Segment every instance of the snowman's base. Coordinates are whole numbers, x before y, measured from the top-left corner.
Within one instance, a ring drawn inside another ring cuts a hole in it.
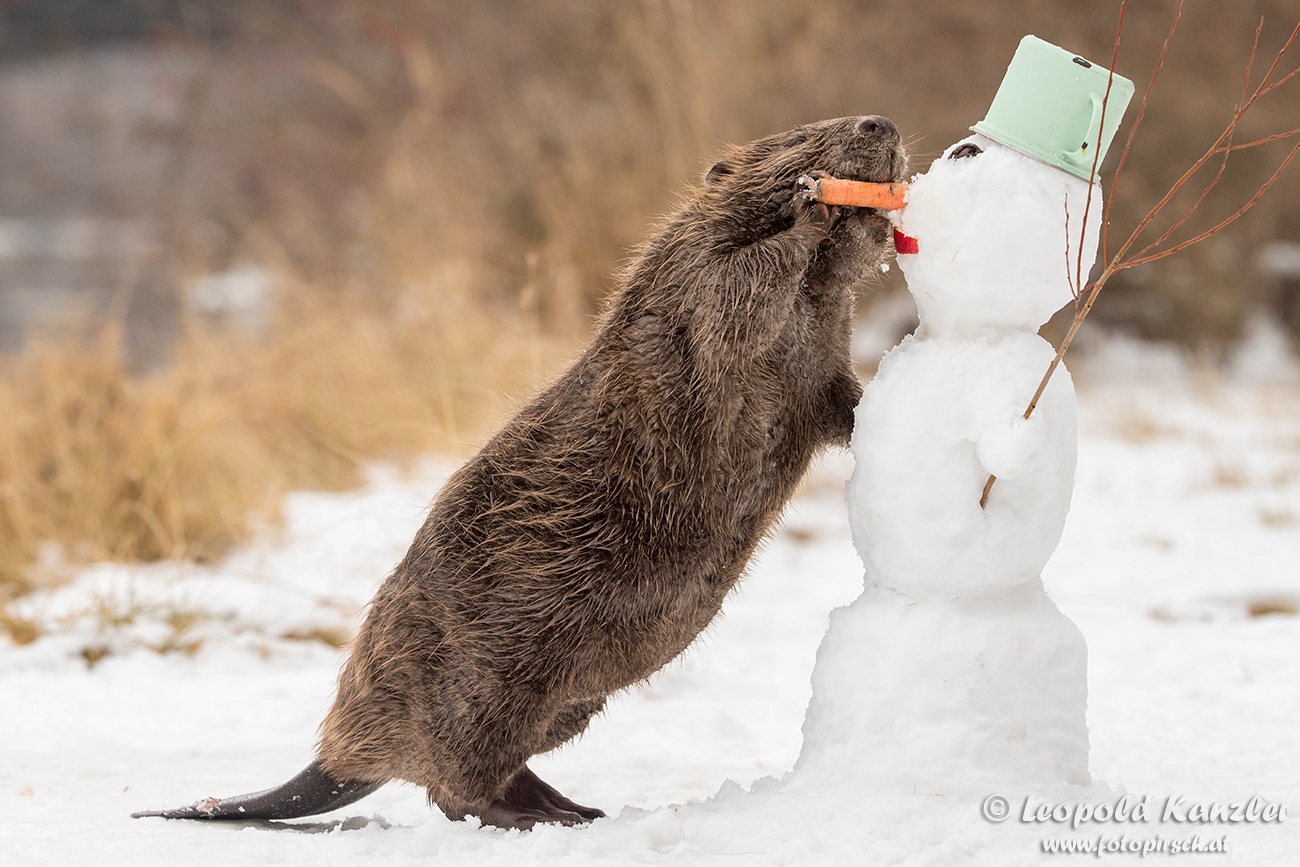
[[[1089,786],[1088,759],[1086,645],[1077,627],[1061,613],[1036,581],[1014,587],[953,597],[910,597],[885,588],[871,588],[850,606],[835,611],[813,675],[813,693],[804,728],[804,748],[793,776],[868,782],[876,789],[950,796],[1013,786]]]

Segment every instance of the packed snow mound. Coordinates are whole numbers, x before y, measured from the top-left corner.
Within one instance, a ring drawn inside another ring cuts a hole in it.
[[[976,134],[953,145],[926,173],[913,179],[905,210],[893,212],[901,232],[918,240],[918,253],[898,257],[921,318],[921,332],[976,331],[986,327],[1036,330],[1073,297],[1071,283],[1080,273],[1085,281],[1095,258],[1102,211],[1101,188],[1076,177]],[[983,149],[976,157],[948,158],[967,144]],[[1079,245],[1086,210],[1087,233]]]
[[[1060,366],[1029,420],[1021,415],[1054,355],[1051,345],[1030,331],[1012,331],[967,339],[907,338],[883,360],[876,378],[868,385],[857,410],[853,447],[856,469],[847,488],[851,525],[869,587],[881,585],[916,596],[1016,585],[1036,581],[1060,539],[1070,502],[1077,449],[1077,405],[1070,374]],[[980,506],[980,494],[990,473],[998,477],[985,509]]]
[[[899,795],[921,790],[968,803],[997,788],[1018,787],[1047,792],[1064,785],[1089,786],[1085,639],[1038,585],[1026,585],[995,593],[919,601],[884,588],[870,589],[849,607],[834,612],[813,673],[813,692],[804,727],[804,746],[795,776],[810,776],[835,789],[856,786]]]
[[[874,793],[928,791],[954,800],[1009,786],[1039,792],[1092,785],[1088,770],[1087,653],[1083,635],[1045,593],[1040,576],[1060,540],[1071,500],[1077,453],[1077,402],[1068,372],[1059,368],[1029,419],[1022,416],[1055,352],[1036,330],[1071,297],[1070,261],[1083,270],[1095,260],[1096,231],[1084,232],[1082,261],[1078,249],[1087,183],[978,135],[957,144],[913,182],[899,230],[916,240],[917,252],[898,256],[919,311],[920,329],[886,355],[857,409],[852,448],[857,467],[846,490],[854,541],[865,567],[864,595],[834,615],[818,655],[801,757],[787,785],[814,795],[856,785]],[[989,475],[999,478],[985,504],[980,501]]]

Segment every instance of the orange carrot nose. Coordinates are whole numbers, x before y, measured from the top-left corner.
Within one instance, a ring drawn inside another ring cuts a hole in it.
[[[906,205],[905,197],[910,185],[905,183],[877,183],[863,182],[826,177],[815,180],[814,198],[826,204],[874,208],[889,210],[903,209]]]

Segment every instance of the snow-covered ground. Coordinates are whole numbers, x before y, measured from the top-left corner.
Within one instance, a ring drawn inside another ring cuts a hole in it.
[[[603,807],[612,817],[585,827],[506,832],[446,821],[413,786],[394,784],[336,814],[279,825],[131,820],[129,813],[282,783],[310,761],[315,728],[327,708],[341,654],[316,637],[345,636],[378,582],[400,558],[449,464],[431,460],[409,477],[377,467],[366,489],[346,494],[294,494],[285,505],[286,525],[217,566],[93,567],[56,594],[26,600],[21,611],[49,631],[25,647],[0,646],[0,859],[5,865],[380,864],[664,863],[669,864],[1033,864],[1043,862],[1045,839],[1228,840],[1229,854],[1200,856],[1213,864],[1300,864],[1300,429],[1300,389],[1187,372],[1176,364],[1158,382],[1117,378],[1107,366],[1132,366],[1121,345],[1096,362],[1098,377],[1079,376],[1082,425],[1076,490],[1063,541],[1043,576],[1049,593],[1088,638],[1091,775],[1106,784],[1077,797],[1094,805],[1148,796],[1147,822],[1024,822],[1019,818],[1030,792],[1004,792],[1013,816],[1000,824],[982,818],[980,799],[950,804],[941,792],[846,790],[842,808],[817,815],[769,795],[798,756],[810,676],[829,611],[860,593],[862,568],[850,541],[842,493],[851,460],[843,453],[823,461],[719,619],[689,652],[645,686],[616,697],[581,740],[532,763],[540,776],[577,801]],[[1180,822],[1164,815],[1167,798],[1185,797],[1179,817],[1196,803],[1250,802],[1288,806],[1284,822]]]

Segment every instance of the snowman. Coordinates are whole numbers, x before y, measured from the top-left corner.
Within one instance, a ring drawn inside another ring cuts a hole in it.
[[[1077,406],[1070,373],[1059,366],[1029,419],[1023,413],[1056,352],[1037,330],[1073,298],[1076,275],[1086,277],[1096,255],[1102,201],[1100,185],[1092,184],[1095,147],[1108,147],[1133,87],[1124,78],[1112,78],[1104,119],[1099,109],[1108,87],[1108,71],[1033,37],[1025,37],[986,119],[912,181],[905,210],[894,212],[899,263],[917,305],[920,327],[885,356],[858,406],[852,448],[857,466],[846,490],[855,545],[865,565],[865,593],[835,613],[818,655],[796,779],[872,781],[911,794],[986,794],[1018,785],[1036,790],[1089,785],[1085,640],[1044,591],[1040,575],[1061,537],[1071,497],[1077,446]],[[983,505],[980,497],[990,475],[998,478]]]

